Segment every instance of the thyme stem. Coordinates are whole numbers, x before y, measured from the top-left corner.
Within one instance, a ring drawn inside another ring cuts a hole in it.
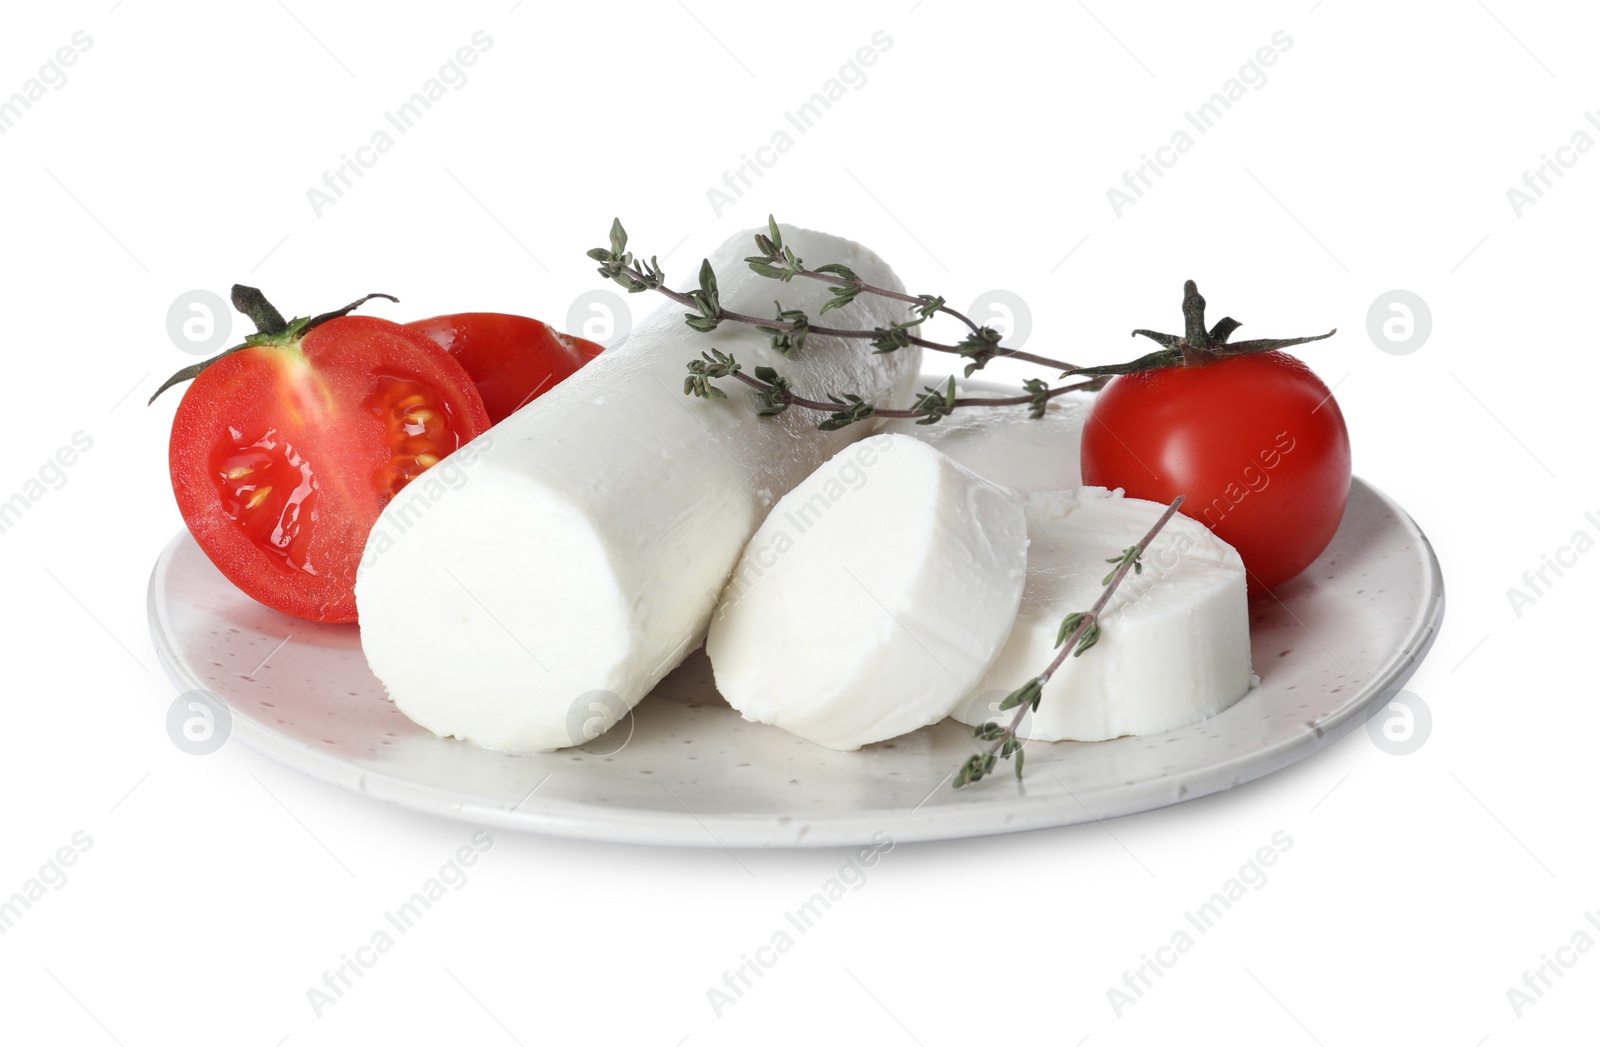
[[[852,286],[860,291],[916,305],[924,304],[922,299],[917,296],[871,285],[859,280],[851,280],[801,267],[796,270],[796,275],[839,286]],[[936,310],[956,318],[963,323],[974,333],[979,333],[980,327],[963,313],[945,305],[939,305]],[[1015,351],[1005,350],[997,350],[997,355],[1013,355]]]
[[[753,316],[719,308],[716,319],[782,331],[794,331],[799,325],[794,322]],[[1075,370],[1075,365],[1050,358],[1003,347],[996,347],[992,355],[1067,371]],[[800,275],[810,275],[825,282],[859,287],[863,291],[920,304],[917,298],[818,273],[802,270]],[[875,330],[858,330],[809,325],[810,334],[869,341],[880,333]],[[907,342],[934,351],[962,355],[956,346],[908,335]],[[662,285],[652,288],[674,302],[696,310],[698,306],[691,296]],[[634,266],[624,266],[621,271],[637,280],[644,281],[646,274]],[[940,307],[944,311],[952,313],[971,326],[972,322],[955,311]]]
[[[742,370],[732,373],[733,377],[759,392],[766,393],[778,390],[786,404],[817,411],[836,412],[840,406],[837,402],[821,401],[799,395],[786,388],[762,380]],[[951,408],[968,407],[998,407],[1037,403],[1038,397],[1032,395],[1019,395],[1004,397],[965,397],[953,399]],[[1043,395],[1046,400],[1071,392],[1092,390],[1101,387],[1105,380],[1097,378],[1051,389]],[[878,408],[872,412],[873,416],[891,418],[920,418],[926,416],[926,411],[911,409]]]

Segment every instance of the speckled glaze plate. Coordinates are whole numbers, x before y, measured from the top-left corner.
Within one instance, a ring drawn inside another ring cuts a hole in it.
[[[854,845],[885,831],[898,841],[956,838],[1059,826],[1148,810],[1228,789],[1302,759],[1356,727],[1397,693],[1431,646],[1443,614],[1443,584],[1436,557],[1421,530],[1397,505],[1358,478],[1340,529],[1327,552],[1301,577],[1252,603],[1252,647],[1261,685],[1218,716],[1162,735],[1089,743],[1030,744],[1024,782],[1002,773],[959,792],[949,787],[950,774],[974,748],[969,730],[951,720],[851,754],[824,750],[774,727],[746,722],[717,695],[704,653],[697,653],[660,683],[627,720],[582,748],[521,757],[431,735],[399,713],[365,663],[356,626],[321,625],[287,617],[257,604],[228,583],[184,532],[159,555],[150,584],[149,615],[156,651],[180,691],[210,691],[230,709],[232,740],[319,780],[406,807],[479,824],[568,836],[637,843],[739,847]]]

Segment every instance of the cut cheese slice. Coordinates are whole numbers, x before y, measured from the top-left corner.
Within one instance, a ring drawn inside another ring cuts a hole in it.
[[[1015,617],[1025,578],[1027,537],[1022,506],[1015,496],[979,478],[928,445],[903,435],[877,435],[835,456],[780,501],[747,547],[712,620],[707,645],[718,689],[747,720],[770,723],[831,749],[851,750],[945,719],[998,654]]]
[[[1032,419],[1029,406],[962,409],[932,425],[920,425],[913,419],[895,419],[884,422],[880,431],[910,435],[931,444],[960,464],[995,484],[1026,494],[1041,491],[1074,489],[1082,483],[1080,468],[1081,436],[1090,400],[1075,394],[1066,394],[1050,401],[1042,418]],[[987,386],[976,389],[966,388],[958,381],[957,396],[1007,396]]]
[[[763,332],[729,321],[711,333],[697,333],[683,323],[684,308],[671,303],[639,325],[631,337],[425,474],[384,509],[368,541],[355,592],[367,661],[401,711],[429,730],[509,752],[547,750],[585,742],[596,725],[596,707],[623,714],[702,641],[714,604],[741,551],[776,499],[830,457],[870,431],[863,425],[821,433],[815,413],[799,410],[763,419],[738,381],[722,379],[728,400],[704,400],[684,396],[685,365],[713,347],[733,355],[746,369],[772,364],[808,396],[853,392],[877,402],[907,403],[916,387],[920,350],[874,355],[864,343],[813,334],[793,359],[778,355]],[[730,238],[711,255],[725,310],[770,317],[775,298],[816,318],[831,295],[827,284],[801,279],[786,284],[758,276],[742,260],[752,249],[751,231]],[[784,226],[783,237],[807,263],[842,262],[871,284],[898,290],[903,286],[886,263],[861,246],[831,235]],[[886,325],[904,315],[902,303],[865,293],[837,313],[837,326],[854,330]]]
[[[1176,514],[1143,554],[1143,572],[1126,576],[1101,616],[1102,636],[1082,657],[1069,657],[1045,687],[1039,709],[1026,717],[1019,735],[1042,740],[1101,740],[1126,735],[1147,735],[1177,728],[1218,713],[1243,696],[1252,684],[1245,571],[1237,553],[1198,521]],[[997,701],[1048,666],[1056,652],[1055,642],[1062,620],[1073,611],[1087,611],[1103,592],[1102,581],[1114,565],[1106,561],[1140,540],[1166,507],[1094,486],[1032,495],[1026,509],[1030,541],[1027,585],[1016,622],[1005,648],[972,694],[988,700],[970,700],[955,712],[958,720],[974,725],[993,719],[1008,723],[1013,713],[997,711]]]

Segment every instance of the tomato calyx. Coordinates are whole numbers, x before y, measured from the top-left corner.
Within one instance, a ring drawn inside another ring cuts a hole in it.
[[[176,385],[192,380],[217,361],[247,348],[270,346],[285,347],[295,346],[314,329],[329,321],[347,315],[370,300],[381,298],[398,303],[399,298],[383,293],[368,294],[339,309],[308,317],[296,317],[287,321],[259,289],[235,283],[231,291],[231,304],[255,324],[257,330],[239,344],[224,350],[213,357],[181,369],[166,380],[146,402],[152,404],[162,393]]]
[[[1157,342],[1163,348],[1126,363],[1076,368],[1062,371],[1061,378],[1075,375],[1110,376],[1130,374],[1170,367],[1190,367],[1203,366],[1221,359],[1267,352],[1325,339],[1336,333],[1337,328],[1320,335],[1281,339],[1259,339],[1229,344],[1229,338],[1242,324],[1228,315],[1207,330],[1205,320],[1206,303],[1193,279],[1184,283],[1182,309],[1186,324],[1183,335],[1168,334],[1145,329],[1135,329],[1131,336],[1142,336]]]

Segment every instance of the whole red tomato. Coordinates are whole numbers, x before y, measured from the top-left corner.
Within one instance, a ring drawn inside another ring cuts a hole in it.
[[[460,313],[410,322],[404,326],[436,341],[463,366],[476,385],[492,422],[497,423],[568,377],[604,350],[604,346],[558,332],[543,322],[518,315],[494,313]]]
[[[1343,516],[1351,479],[1351,452],[1344,419],[1329,389],[1303,362],[1281,351],[1267,351],[1117,376],[1097,395],[1086,422],[1080,451],[1084,484],[1123,488],[1127,495],[1164,503],[1184,494],[1183,513],[1202,522],[1238,551],[1247,569],[1251,592],[1270,590],[1304,570],[1326,549]]]
[[[176,411],[169,444],[169,466],[176,500],[192,536],[215,565],[244,592],[278,611],[321,622],[355,621],[353,586],[368,535],[381,510],[411,480],[491,426],[482,400],[463,367],[431,340],[388,320],[338,314],[286,323],[252,288],[235,288],[235,303],[247,302],[261,330],[245,346],[178,374],[161,388],[193,378]]]

